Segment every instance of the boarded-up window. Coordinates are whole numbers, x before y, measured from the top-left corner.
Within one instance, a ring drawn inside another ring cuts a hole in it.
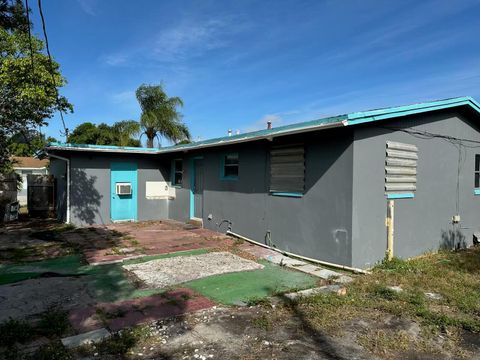
[[[304,193],[305,173],[305,157],[303,144],[295,144],[297,145],[280,146],[272,147],[270,154],[270,192],[295,193]]]
[[[387,195],[397,194],[401,195],[412,194],[416,191],[417,173],[418,148],[414,145],[387,141],[386,145],[385,184],[385,191]]]

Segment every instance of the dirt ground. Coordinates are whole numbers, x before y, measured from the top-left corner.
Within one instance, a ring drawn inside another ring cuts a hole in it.
[[[373,320],[358,318],[347,321],[337,320],[343,325],[340,333],[331,334],[313,329],[307,318],[293,308],[279,305],[269,305],[234,308],[216,307],[185,316],[163,320],[149,324],[141,329],[141,339],[126,350],[122,356],[126,359],[234,359],[245,360],[278,359],[291,360],[295,359],[330,360],[396,359],[401,360],[442,360],[464,358],[478,359],[478,357],[458,357],[457,352],[442,349],[442,339],[438,338],[438,348],[423,352],[406,347],[394,354],[377,355],[373,354],[360,344],[360,339],[371,330],[380,331],[387,329],[394,332],[400,341],[407,335],[415,338],[420,336],[420,327],[416,322],[393,316],[387,316]],[[78,359],[115,359],[118,354],[111,354],[112,349],[99,345],[81,349],[76,355]],[[476,351],[480,350],[478,338],[475,342],[464,343],[465,349]]]
[[[132,358],[165,359],[310,359],[373,359],[371,355],[355,343],[354,339],[348,336],[334,338],[320,333],[312,333],[309,328],[304,326],[301,318],[292,317],[287,313],[278,315],[277,323],[268,324],[261,322],[265,315],[270,315],[276,309],[258,306],[234,309],[230,308],[216,308],[203,311],[183,319],[161,321],[149,326],[150,337],[144,342],[140,342],[126,353]]]
[[[61,305],[63,309],[70,310],[80,306],[84,306],[96,302],[88,290],[87,282],[83,278],[65,277],[52,277],[50,278],[31,279],[12,284],[0,286],[0,322],[13,318],[17,319],[22,318],[26,318],[43,312],[53,305]]]

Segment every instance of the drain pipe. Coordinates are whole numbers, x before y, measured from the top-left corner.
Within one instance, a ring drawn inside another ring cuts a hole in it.
[[[54,155],[47,152],[47,156],[58,159],[66,162],[67,177],[66,178],[67,185],[66,206],[66,219],[65,223],[70,224],[70,159],[58,155]]]
[[[302,259],[311,262],[316,263],[327,266],[357,273],[366,274],[370,274],[369,271],[358,268],[349,267],[347,266],[314,259],[299,255],[285,251],[263,244],[231,231],[227,231],[227,235],[230,235],[246,241],[254,244],[280,253],[286,255],[296,258]]]

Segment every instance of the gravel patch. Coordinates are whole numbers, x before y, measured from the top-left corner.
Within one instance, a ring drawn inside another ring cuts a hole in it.
[[[155,288],[162,288],[181,283],[214,275],[227,273],[262,269],[264,266],[253,261],[247,260],[228,252],[213,252],[205,254],[188,256],[181,256],[170,258],[155,260],[143,263],[122,266],[123,268],[133,273],[150,287]]]

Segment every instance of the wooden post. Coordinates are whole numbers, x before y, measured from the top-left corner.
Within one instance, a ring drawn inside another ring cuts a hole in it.
[[[393,256],[394,231],[394,200],[388,200],[387,213],[387,217],[386,221],[387,227],[387,247],[386,256],[388,261],[392,260]]]

